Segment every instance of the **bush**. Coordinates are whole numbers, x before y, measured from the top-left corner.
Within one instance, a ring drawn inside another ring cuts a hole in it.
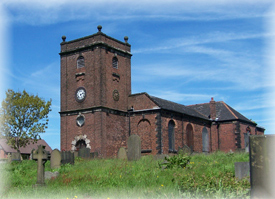
[[[178,154],[178,155],[167,157],[165,157],[165,161],[163,163],[159,163],[159,167],[162,168],[166,168],[170,169],[171,168],[178,167],[185,168],[186,166],[189,162],[191,158],[190,156],[185,156],[181,154]]]

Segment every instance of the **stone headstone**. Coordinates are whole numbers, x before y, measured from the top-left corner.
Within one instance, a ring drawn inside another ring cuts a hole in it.
[[[74,158],[78,157],[78,151],[74,151],[73,154],[74,152]]]
[[[21,154],[18,152],[13,152],[11,155],[11,161],[21,161]]]
[[[78,157],[80,157],[86,159],[90,159],[90,149],[88,148],[84,148],[86,147],[79,149],[78,153]]]
[[[10,152],[9,154],[8,152],[7,159],[8,163],[10,163],[12,161],[11,156]]]
[[[61,164],[61,153],[58,149],[54,149],[51,154],[50,162],[51,164],[51,169],[55,169],[60,168]]]
[[[187,155],[188,155],[188,156],[192,154],[193,150],[186,145],[184,145],[181,149],[179,146],[178,150],[178,154]]]
[[[33,150],[32,153],[32,159],[36,161],[37,161],[37,181],[36,186],[41,186],[45,185],[44,177],[45,173],[45,164],[48,159],[48,153],[45,149],[45,146],[41,145],[39,145],[37,150]]]
[[[141,141],[139,136],[135,134],[134,134],[130,136],[127,141],[128,152],[127,155],[129,161],[135,161],[140,159],[141,157]]]
[[[275,135],[250,135],[249,138],[249,145],[250,167],[250,174],[251,194],[251,198],[275,198],[274,181],[275,174],[274,172],[275,160],[274,153],[275,149],[274,145],[275,141]]]
[[[249,162],[236,162],[234,163],[235,167],[235,177],[239,179],[240,180],[246,177],[250,176],[250,169]]]
[[[97,158],[98,156],[98,152],[92,152],[91,154],[90,152],[90,157],[93,158]]]
[[[45,171],[45,180],[48,180],[57,178],[59,176],[59,172],[57,171],[53,172],[47,171]]]
[[[123,147],[121,147],[118,152],[117,157],[119,159],[123,159],[127,160],[127,153],[125,148]]]
[[[73,165],[74,163],[74,153],[70,151],[62,151],[61,154],[61,164],[66,164],[68,163]]]

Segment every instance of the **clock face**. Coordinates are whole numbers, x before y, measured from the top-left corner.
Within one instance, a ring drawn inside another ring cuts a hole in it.
[[[77,101],[80,102],[84,101],[84,100],[86,96],[86,92],[85,88],[81,87],[79,87],[76,91],[75,96]]]

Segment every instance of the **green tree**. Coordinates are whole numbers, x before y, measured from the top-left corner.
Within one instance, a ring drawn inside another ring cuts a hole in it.
[[[3,137],[7,139],[7,143],[13,148],[20,152],[19,148],[24,147],[31,142],[35,143],[41,138],[39,134],[44,132],[48,125],[48,114],[51,110],[51,100],[47,102],[36,95],[32,95],[28,94],[24,89],[23,92],[15,92],[10,89],[6,93],[6,98],[2,101],[2,105],[0,109],[0,123],[1,133]]]

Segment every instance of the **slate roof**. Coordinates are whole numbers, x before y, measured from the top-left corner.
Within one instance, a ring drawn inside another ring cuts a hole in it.
[[[149,98],[161,108],[167,110],[176,112],[187,115],[204,119],[208,120],[210,119],[206,116],[200,113],[196,110],[188,107],[181,104],[176,103],[171,101],[166,100],[153,96],[147,94]]]
[[[46,145],[45,150],[50,152],[51,154],[52,150],[51,147],[42,139],[40,140],[38,140],[37,143],[31,144],[33,143],[31,143],[25,147],[20,147],[20,150],[21,154],[31,154],[32,149],[38,149],[39,144],[40,145],[44,145],[45,147]],[[16,150],[12,148],[6,143],[6,139],[0,139],[0,145],[5,152],[8,153],[12,153],[17,152]]]
[[[219,102],[215,102],[216,106],[216,119],[217,117],[219,121],[241,120],[245,122],[252,123],[256,125],[257,124],[247,118],[237,111],[222,101],[217,101]],[[204,104],[199,104],[191,105],[187,106],[189,107],[200,112],[201,113],[205,116],[208,117],[210,114],[210,103],[202,103]]]

